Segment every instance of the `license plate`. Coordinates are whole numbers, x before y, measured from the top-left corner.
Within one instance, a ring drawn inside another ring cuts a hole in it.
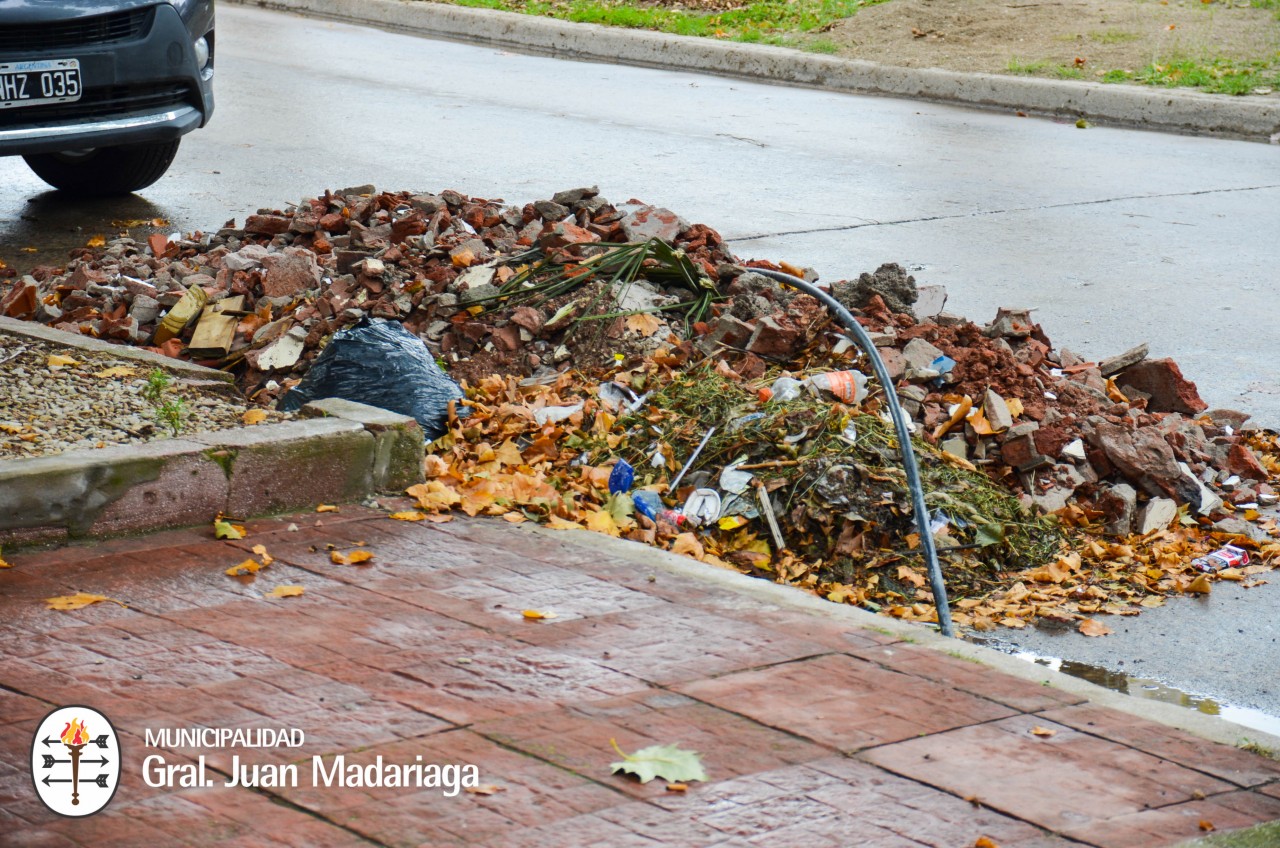
[[[82,86],[78,59],[63,59],[5,63],[0,63],[0,109],[15,108],[35,105],[76,101],[81,98]]]

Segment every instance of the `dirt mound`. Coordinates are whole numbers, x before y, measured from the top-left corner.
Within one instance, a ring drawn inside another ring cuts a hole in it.
[[[1013,66],[1038,75],[1095,79],[1110,69],[1137,71],[1144,66],[1183,58],[1272,61],[1280,47],[1280,28],[1271,9],[1188,0],[1154,3],[1131,0],[1066,0],[1044,3],[1009,3],[1002,0],[894,0],[861,9],[856,15],[838,22],[820,36],[839,45],[839,55],[908,67],[937,67],[966,72],[1007,73]]]

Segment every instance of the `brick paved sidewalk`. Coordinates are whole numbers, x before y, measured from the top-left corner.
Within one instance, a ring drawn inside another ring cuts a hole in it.
[[[1198,837],[1204,821],[1223,831],[1280,818],[1280,763],[1089,703],[1084,698],[861,626],[862,616],[818,613],[698,578],[692,568],[663,568],[662,554],[486,520],[414,526],[346,506],[340,514],[298,516],[294,533],[285,521],[255,522],[242,542],[216,542],[202,529],[9,557],[15,568],[0,572],[0,843],[7,845],[582,846],[800,846],[973,846],[981,836],[1000,846],[1159,846]],[[45,810],[31,788],[31,737],[40,718],[59,704],[85,704],[106,713],[122,736],[123,775],[112,805],[88,819],[63,819]],[[445,797],[438,789],[312,787],[310,756],[344,754],[348,763],[468,762],[502,792]],[[609,774],[611,737],[625,750],[670,743],[700,752],[710,780],[679,793]],[[302,749],[147,749],[146,730],[195,727],[302,728],[307,742]],[[204,754],[216,787],[151,789],[142,781],[142,760],[151,753],[185,764]],[[299,787],[246,789],[222,787],[235,753],[247,764],[303,762]],[[251,584],[223,574],[259,542],[277,559]],[[79,590],[124,600],[69,612],[46,611],[40,600]],[[348,551],[358,544],[376,554],[370,565],[332,565],[325,545]],[[280,583],[305,586],[302,597],[267,601],[261,594]],[[555,611],[554,620],[525,621],[522,609]]]

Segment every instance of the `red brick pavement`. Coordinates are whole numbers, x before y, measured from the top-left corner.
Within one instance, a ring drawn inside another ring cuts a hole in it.
[[[859,846],[971,846],[983,835],[999,846],[1163,846],[1198,836],[1202,820],[1222,831],[1280,818],[1280,764],[867,629],[651,567],[645,559],[603,554],[589,537],[535,536],[496,520],[411,526],[353,506],[338,513],[250,523],[250,538],[234,543],[214,541],[203,528],[11,556],[0,580],[0,844],[19,846],[137,845],[444,846],[752,846],[812,848]],[[63,703],[85,703],[107,714],[121,733],[125,759],[119,792],[105,811],[84,819],[63,819],[45,809],[33,793],[27,760],[33,731],[43,714]],[[449,795],[434,787],[313,787],[311,757],[323,763],[470,763],[499,792]],[[679,793],[610,774],[611,738],[626,750],[670,742],[700,752],[711,780]],[[307,740],[301,749],[148,749],[146,731],[190,727],[302,728]],[[149,753],[181,765],[203,756],[218,785],[199,788],[147,787],[141,759]],[[225,787],[234,754],[250,764],[299,763],[298,787]],[[42,598],[85,590],[123,600],[70,612],[46,611]],[[250,582],[223,574],[261,542],[277,561]],[[372,550],[373,562],[351,567],[330,563],[328,548]],[[302,597],[268,601],[262,593],[282,583],[306,587]],[[528,621],[523,609],[554,611],[555,619]]]

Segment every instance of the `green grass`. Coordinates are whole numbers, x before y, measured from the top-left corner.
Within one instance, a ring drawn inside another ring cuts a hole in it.
[[[1180,59],[1149,63],[1137,72],[1113,68],[1098,76],[1081,68],[1042,61],[1027,62],[1016,58],[1010,59],[1006,67],[1007,72],[1020,75],[1052,76],[1064,79],[1097,80],[1106,83],[1134,83],[1162,87],[1192,87],[1209,93],[1235,95],[1249,94],[1256,89],[1280,90],[1280,53],[1270,61],[1234,62],[1224,59]],[[1279,4],[1280,0],[1267,0]]]
[[[621,0],[557,0],[551,3],[540,0],[448,0],[455,5],[492,9],[554,18],[567,21],[652,30],[680,35],[717,38],[752,43],[793,44],[784,34],[809,32],[855,14],[858,10],[887,0],[757,0],[741,8],[720,12],[701,12],[659,7],[638,6]],[[820,38],[804,48],[821,53],[837,52],[838,45]]]
[[[838,44],[826,39],[816,39],[803,45],[803,49],[810,52],[825,54],[834,54],[838,52],[840,48]]]
[[[1099,32],[1091,32],[1088,37],[1092,40],[1101,44],[1107,45],[1131,42],[1140,39],[1140,34],[1117,30],[1108,30]]]
[[[1224,59],[1198,60],[1186,59],[1153,63],[1132,74],[1113,71],[1116,77],[1111,80],[1104,76],[1104,81],[1134,81],[1148,85],[1167,87],[1194,87],[1210,93],[1237,95],[1248,94],[1256,88],[1280,89],[1280,53],[1273,62],[1260,61],[1235,63]]]
[[[1049,75],[1064,79],[1086,79],[1087,75],[1083,68],[1053,63],[1045,61],[1023,62],[1015,58],[1009,61],[1006,67],[1007,72],[1015,74],[1042,76]]]
[[[1038,74],[1050,67],[1050,63],[1046,61],[1024,62],[1015,57],[1010,59],[1005,69],[1010,73],[1024,75],[1033,75]]]

